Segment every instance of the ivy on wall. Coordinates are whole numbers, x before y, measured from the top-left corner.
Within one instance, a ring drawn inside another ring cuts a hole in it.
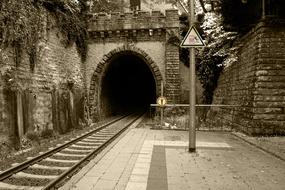
[[[85,14],[87,10],[86,1],[60,0],[1,0],[0,7],[0,48],[3,50],[9,47],[13,49],[16,67],[18,67],[22,60],[24,51],[29,55],[30,67],[33,72],[33,70],[38,58],[37,51],[38,53],[38,44],[43,39],[46,28],[47,17],[50,16],[55,20],[54,24],[59,30],[63,38],[62,43],[67,47],[75,43],[79,54],[83,63],[86,59],[87,53],[87,23]]]
[[[37,51],[36,52],[38,42],[43,31],[43,19],[41,15],[42,7],[36,6],[29,0],[3,0],[0,5],[1,5],[0,10],[0,20],[1,49],[5,49],[11,47],[13,51],[16,67],[21,63],[23,51],[24,49],[30,57],[31,66],[32,70],[36,61]]]
[[[87,48],[87,41],[88,37],[87,26],[87,17],[88,19],[87,13],[88,9],[87,0],[79,0],[81,1],[73,0],[41,0],[41,4],[55,20],[55,27],[59,29],[62,35],[63,39],[62,41],[67,47],[72,45],[75,42],[77,50],[81,58],[82,62],[86,62],[87,53],[88,49]]]

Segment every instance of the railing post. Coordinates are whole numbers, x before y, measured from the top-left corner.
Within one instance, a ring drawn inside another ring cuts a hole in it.
[[[262,0],[262,19],[265,19],[266,15],[266,9],[265,11],[266,7],[265,2],[267,0]]]

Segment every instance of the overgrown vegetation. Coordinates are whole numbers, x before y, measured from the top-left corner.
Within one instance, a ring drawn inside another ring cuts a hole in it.
[[[125,6],[121,4],[124,3],[118,0],[117,1],[103,0],[92,0],[91,2],[90,0],[90,5],[91,9],[90,11],[94,13],[105,12],[107,13],[112,12],[116,12],[120,11],[121,8]]]
[[[79,54],[83,62],[86,60],[87,50],[87,25],[86,16],[87,6],[85,1],[59,0],[2,0],[0,4],[0,45],[1,50],[7,49],[9,47],[13,49],[13,51],[16,67],[18,67],[23,58],[23,53],[26,52],[29,56],[30,67],[32,72],[38,60],[38,50],[40,41],[43,40],[45,34],[49,26],[47,22],[48,18],[52,18],[48,20],[55,20],[54,24],[53,22],[54,27],[58,28],[62,36],[64,45],[69,46],[75,43]]]
[[[237,54],[236,50],[237,48],[233,46],[233,42],[239,34],[235,32],[227,32],[222,24],[222,16],[218,13],[206,13],[203,24],[201,26],[205,34],[205,39],[207,46],[197,52],[197,69],[198,77],[200,80],[204,89],[203,98],[203,103],[210,104],[212,103],[213,94],[215,89],[217,86],[217,82],[221,72],[225,66],[232,64],[237,61]]]
[[[218,7],[217,11],[221,14],[223,18],[222,23],[226,31],[235,31],[241,34],[244,34],[250,30],[262,17],[262,0],[218,0]],[[277,17],[281,18],[285,18],[285,11],[284,13],[285,1],[283,0],[265,0],[265,15],[266,15],[272,18]]]
[[[32,2],[27,0],[3,0],[0,5],[1,5],[0,10],[1,11],[0,16],[0,35],[1,49],[5,49],[8,47],[12,47],[14,52],[14,56],[16,67],[21,63],[22,57],[23,49],[30,55],[31,68],[35,62],[37,43],[43,30],[43,21],[40,12],[42,11],[40,7],[34,6]]]
[[[232,42],[236,37],[238,33],[229,32],[225,32],[223,27],[221,24],[221,16],[215,13],[206,13],[202,21],[204,23],[200,26],[197,26],[199,32],[205,39],[207,46],[203,48],[196,51],[196,62],[197,76],[201,83],[203,88],[203,92],[202,103],[207,104],[211,104],[212,102],[213,94],[216,87],[219,76],[225,65],[230,64],[237,61],[236,52],[235,53],[236,48],[232,47]],[[187,66],[189,66],[189,49],[180,49],[180,55],[181,61]],[[187,18],[183,17],[185,18],[181,18],[182,22],[186,22]],[[185,31],[182,31],[182,36],[186,35]],[[186,26],[188,24],[183,24]]]
[[[203,103],[208,104],[212,103],[213,94],[216,87],[219,76],[224,67],[237,62],[237,47],[234,46],[234,40],[239,36],[243,35],[249,31],[258,21],[262,19],[262,0],[216,0],[213,4],[212,10],[206,10],[205,5],[210,1],[202,0],[196,0],[196,10],[197,22],[195,26],[204,39],[207,46],[197,50],[197,60],[196,62],[197,74],[204,89],[203,96]],[[285,5],[285,1],[281,0],[265,0],[265,14],[271,18],[285,18],[285,13],[282,9]],[[180,16],[180,20],[182,28],[181,33],[181,37],[185,36],[189,28],[188,18],[186,14]],[[187,66],[189,66],[189,53],[188,49],[180,49],[180,60]]]

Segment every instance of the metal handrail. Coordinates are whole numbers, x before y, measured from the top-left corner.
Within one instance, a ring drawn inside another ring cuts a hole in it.
[[[241,107],[241,105],[236,105],[220,104],[196,104],[195,107]],[[160,104],[150,104],[151,107],[189,107],[189,104],[166,104],[163,106],[158,105]]]

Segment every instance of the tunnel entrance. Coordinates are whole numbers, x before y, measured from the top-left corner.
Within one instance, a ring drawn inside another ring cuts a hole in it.
[[[113,56],[110,60],[109,64],[105,70],[102,80],[101,87],[102,88],[101,95],[101,103],[103,111],[105,115],[115,115],[124,113],[129,112],[146,110],[149,107],[151,103],[155,103],[156,99],[156,85],[154,77],[150,69],[143,59],[135,55],[130,52],[126,52],[118,55]]]

